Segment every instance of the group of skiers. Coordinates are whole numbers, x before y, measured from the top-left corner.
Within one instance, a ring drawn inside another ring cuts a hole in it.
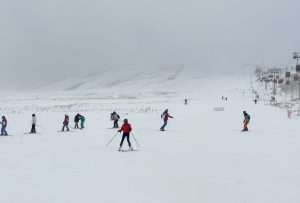
[[[227,101],[229,99],[226,97],[222,96],[222,102],[223,100]]]
[[[123,132],[122,138],[120,144],[119,151],[123,150],[122,149],[122,146],[125,139],[127,140],[129,146],[129,150],[133,150],[132,145],[130,141],[130,136],[132,129],[131,125],[128,121],[125,117],[123,125],[121,127],[118,131],[119,133]],[[79,129],[79,121],[80,123],[80,129],[84,129],[85,117],[83,116],[78,113],[74,118],[74,120],[75,124],[74,129]],[[161,115],[162,120],[163,118],[163,125],[161,126],[160,131],[165,131],[165,127],[167,126],[169,118],[173,118],[169,113],[169,112],[168,108]],[[243,130],[241,131],[248,131],[248,125],[250,121],[250,115],[245,111],[243,111],[244,118],[243,125]],[[1,130],[1,135],[8,135],[7,131],[6,130],[7,124],[7,120],[5,116],[2,116],[2,120],[0,123],[2,125]],[[115,122],[114,123],[113,128],[118,128],[118,122],[120,118],[120,116],[114,111],[111,115],[111,120]],[[69,125],[69,121],[70,123],[69,117],[66,113],[65,115],[63,125],[62,132],[66,130],[70,132]],[[32,125],[30,133],[36,133],[36,129],[37,119],[35,114],[32,114]]]
[[[78,112],[74,118],[74,122],[75,124],[74,129],[80,129],[84,129],[85,119],[85,118],[82,114],[81,116]],[[70,123],[69,117],[66,113],[64,119],[63,123],[62,132],[65,131],[65,127],[66,129],[66,131],[70,131],[69,126],[69,121]],[[80,120],[80,128],[79,127],[78,123],[79,123]]]

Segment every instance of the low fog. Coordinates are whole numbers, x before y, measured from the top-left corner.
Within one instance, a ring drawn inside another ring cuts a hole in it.
[[[241,70],[251,64],[262,64],[280,67],[284,67],[293,65],[292,52],[300,50],[300,31],[299,27],[300,11],[300,1],[286,0],[277,1],[271,0],[249,0],[245,1],[233,0],[116,0],[51,0],[46,1],[32,0],[14,0],[6,1],[2,0],[0,10],[0,66],[2,87],[9,87],[25,85],[37,85],[68,77],[74,77],[112,68],[116,71],[126,71],[126,69],[146,69],[150,67],[162,67],[185,64],[186,69],[201,71],[205,70],[224,71]]]

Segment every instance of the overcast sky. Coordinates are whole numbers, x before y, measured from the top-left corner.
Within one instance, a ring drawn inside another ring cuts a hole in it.
[[[292,52],[300,50],[300,1],[296,0],[171,0],[7,0],[0,0],[0,66],[2,82],[12,83],[50,81],[70,76],[75,76],[110,68],[117,68],[121,69],[134,68],[160,67],[185,64],[189,68],[201,69],[216,68],[222,70],[238,68],[245,64],[253,64],[264,63],[268,65],[284,66],[291,65]]]

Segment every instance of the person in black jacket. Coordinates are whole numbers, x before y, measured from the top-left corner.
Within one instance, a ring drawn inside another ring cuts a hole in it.
[[[79,125],[78,124],[81,118],[81,115],[79,113],[75,116],[74,120],[75,124],[75,128],[74,126],[75,129],[79,129]]]
[[[243,111],[244,119],[243,124],[244,122],[244,129],[241,131],[248,131],[248,125],[250,121],[250,115],[245,111]]]

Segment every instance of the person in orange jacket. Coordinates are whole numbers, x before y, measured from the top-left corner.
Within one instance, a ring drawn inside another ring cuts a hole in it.
[[[121,151],[123,143],[125,138],[127,138],[127,141],[129,146],[129,150],[133,150],[130,140],[130,132],[132,131],[132,127],[131,126],[128,122],[128,119],[124,119],[124,123],[121,128],[121,129],[117,131],[120,133],[123,131],[123,134],[122,139],[120,145],[119,151]]]

